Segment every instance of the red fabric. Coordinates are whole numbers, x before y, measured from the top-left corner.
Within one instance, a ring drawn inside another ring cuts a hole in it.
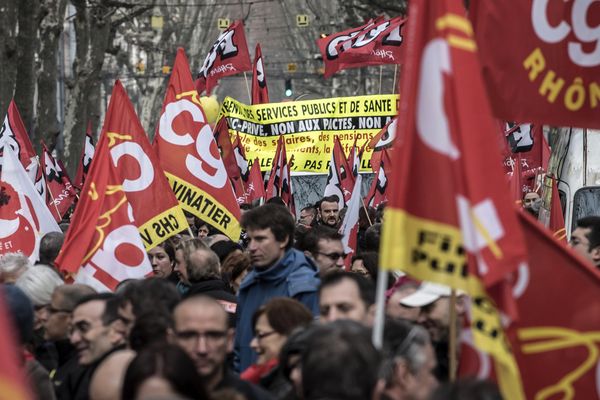
[[[370,65],[397,64],[401,63],[403,49],[402,45],[403,41],[402,29],[406,20],[401,17],[396,17],[386,21],[382,17],[378,17],[357,28],[353,28],[318,39],[317,43],[325,64],[324,78],[328,78],[341,69],[364,67]]]
[[[0,399],[21,400],[26,400],[33,399],[32,395],[29,389],[31,386],[26,377],[26,372],[24,368],[23,358],[26,357],[26,353],[20,352],[20,348],[15,330],[11,320],[6,302],[4,293],[0,293],[0,331],[3,333],[0,340]],[[0,285],[0,291],[3,291],[3,285]]]
[[[227,235],[234,241],[238,240],[241,229],[239,225],[241,214],[234,192],[228,180],[228,175],[210,126],[206,121],[191,75],[187,58],[183,49],[179,48],[167,89],[159,123],[153,144],[155,151],[174,191],[183,208]]]
[[[524,257],[525,250],[501,167],[501,160],[497,146],[489,146],[496,141],[496,123],[493,119],[482,80],[475,42],[469,34],[470,24],[457,22],[465,12],[460,1],[417,1],[418,23],[410,26],[407,35],[406,62],[403,66],[399,110],[403,110],[397,123],[397,139],[390,158],[394,160],[391,178],[388,207],[403,210],[411,216],[458,228],[462,230],[464,250],[469,254],[469,272],[477,276],[487,288],[504,280],[507,275],[515,270]],[[474,212],[483,229],[479,228],[473,218]],[[449,19],[435,23],[438,18]],[[411,18],[415,15],[411,4]],[[482,262],[488,268],[480,268]],[[489,238],[484,240],[483,233]]]
[[[275,368],[278,364],[278,359],[273,359],[262,365],[253,364],[240,374],[240,378],[244,380],[258,385],[260,382],[261,378],[265,376]]]
[[[193,87],[207,90],[205,94],[209,95],[218,82],[222,77],[228,76],[251,70],[252,66],[245,36],[243,22],[239,20],[233,22],[228,29],[222,32],[212,46],[201,67],[198,84]]]
[[[238,203],[240,203],[240,198],[244,197],[244,185],[241,179],[240,174],[233,147],[230,139],[230,135],[227,120],[226,118],[221,118],[218,122],[214,129],[214,136],[221,153],[221,157],[225,166],[230,181],[236,196]]]
[[[520,224],[528,251],[528,267],[520,269],[520,274],[513,290],[522,318],[510,327],[509,338],[520,369],[527,398],[597,398],[597,357],[592,354],[597,351],[600,322],[600,303],[597,298],[600,291],[600,270],[578,256],[563,243],[558,242],[540,225],[528,215],[520,213]],[[568,379],[566,374],[574,374],[577,369],[579,374]],[[549,347],[535,350],[534,345]],[[547,395],[542,396],[542,390],[548,390]],[[564,384],[561,389],[559,383],[562,379]],[[566,390],[573,390],[569,396]]]
[[[256,201],[265,200],[266,198],[266,194],[260,168],[260,162],[257,157],[254,162],[250,168],[249,177],[245,187],[244,203],[252,203]]]
[[[94,153],[94,149],[95,147],[92,132],[92,128],[91,121],[89,121],[87,126],[86,135],[83,148],[82,149],[80,160],[78,167],[73,185],[80,190],[82,188],[90,166]]]
[[[251,105],[269,103],[269,97],[267,84],[266,77],[266,73],[263,60],[260,44],[257,43],[255,53],[255,57],[253,65],[252,92],[252,98]]]
[[[382,150],[385,148],[390,148],[392,145],[396,135],[396,123],[397,119],[394,118],[389,121],[386,124],[368,143],[368,147],[372,149],[374,152]],[[378,168],[378,166],[373,166],[373,168]]]
[[[365,204],[370,207],[376,207],[382,203],[386,202],[388,199],[387,193],[388,183],[388,179],[390,176],[392,166],[391,165],[391,160],[387,149],[372,153],[377,160],[378,167],[377,171],[365,200]]]
[[[294,216],[295,214],[295,206],[291,178],[290,164],[288,163],[286,153],[285,140],[283,136],[279,136],[277,147],[269,180],[267,184],[266,191],[267,199],[274,197],[281,197]]]
[[[76,197],[74,189],[58,164],[47,148],[42,140],[42,170],[46,181],[47,195],[46,202],[50,211],[59,223],[69,208],[75,201]]]
[[[574,126],[600,129],[598,82],[598,75],[600,71],[600,49],[596,45],[597,38],[592,33],[600,23],[600,7],[585,1],[519,1],[515,2],[478,0],[471,2],[470,13],[472,17],[486,84],[494,113],[499,118],[512,121],[527,121],[559,126]]]
[[[233,149],[237,165],[239,170],[239,174],[243,182],[246,183],[249,178],[249,165],[243,144],[238,133],[236,131],[236,137],[233,143]]]
[[[347,203],[347,209],[343,220],[339,229],[339,233],[343,235],[342,242],[346,256],[344,262],[346,271],[350,271],[352,258],[358,249],[357,243],[358,239],[357,237],[359,226],[359,215],[362,205],[361,188],[362,176],[359,175],[356,180],[350,198]]]
[[[36,163],[36,154],[15,102],[11,99],[3,125],[0,132],[0,142],[7,143],[13,148],[18,150],[18,157],[26,170],[31,170],[31,163]]]

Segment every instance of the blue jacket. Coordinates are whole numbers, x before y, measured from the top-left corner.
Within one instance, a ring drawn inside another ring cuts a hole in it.
[[[245,277],[240,286],[238,297],[236,332],[234,350],[235,355],[234,365],[238,371],[243,371],[254,362],[256,356],[250,348],[250,343],[253,337],[252,316],[258,308],[272,298],[277,297],[290,297],[299,301],[309,308],[316,317],[319,313],[318,288],[320,284],[319,274],[317,266],[301,252],[290,248],[279,263],[265,270],[253,270]]]

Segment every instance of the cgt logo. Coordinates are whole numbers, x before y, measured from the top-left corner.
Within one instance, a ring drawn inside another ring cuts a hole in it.
[[[572,30],[577,41],[569,41],[567,47],[569,59],[575,64],[582,67],[595,67],[600,65],[600,26],[596,26],[592,27],[588,25],[588,21],[593,20],[597,21],[598,9],[596,4],[596,11],[592,17],[590,10],[595,0],[575,0],[572,2],[571,15],[571,26],[567,21],[562,20],[557,24],[555,19],[550,22],[548,16],[549,12],[548,7],[551,2],[548,0],[533,0],[531,11],[531,19],[533,28],[537,36],[543,41],[550,44],[560,43],[565,40]],[[556,6],[552,1],[552,7]],[[586,53],[586,49],[591,50]]]
[[[221,59],[225,59],[236,56],[238,53],[238,49],[233,40],[235,34],[235,30],[227,30],[219,36],[206,57],[199,72],[201,76],[208,78],[209,72],[213,67],[218,55],[220,55]]]
[[[383,34],[392,24],[398,24],[391,32],[382,38],[382,44],[388,46],[399,46],[403,43],[403,38],[401,33],[401,29],[403,25],[403,21],[394,22],[393,20],[378,22],[373,22],[348,34],[335,37],[327,44],[326,49],[327,59],[332,60],[337,58],[341,52],[364,47],[370,44]]]

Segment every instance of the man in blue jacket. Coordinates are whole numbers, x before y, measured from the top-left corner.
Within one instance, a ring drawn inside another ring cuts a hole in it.
[[[251,258],[253,269],[245,278],[241,284],[238,296],[237,319],[235,339],[235,366],[239,371],[243,371],[252,364],[255,358],[250,346],[253,335],[252,316],[257,309],[273,297],[290,297],[299,301],[309,308],[316,317],[319,313],[318,290],[319,285],[318,270],[314,263],[301,252],[292,248],[295,225],[294,219],[285,207],[275,204],[267,204],[244,213],[241,226],[246,230],[249,240],[247,249]]]

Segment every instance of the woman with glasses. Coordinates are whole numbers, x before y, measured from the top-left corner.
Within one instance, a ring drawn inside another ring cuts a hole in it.
[[[250,344],[257,356],[256,362],[241,374],[242,379],[258,384],[273,394],[275,398],[284,398],[292,389],[290,382],[284,378],[278,365],[279,356],[282,348],[289,336],[295,329],[308,326],[314,319],[309,309],[299,302],[289,298],[278,297],[271,300],[259,308],[253,316],[254,337]]]

